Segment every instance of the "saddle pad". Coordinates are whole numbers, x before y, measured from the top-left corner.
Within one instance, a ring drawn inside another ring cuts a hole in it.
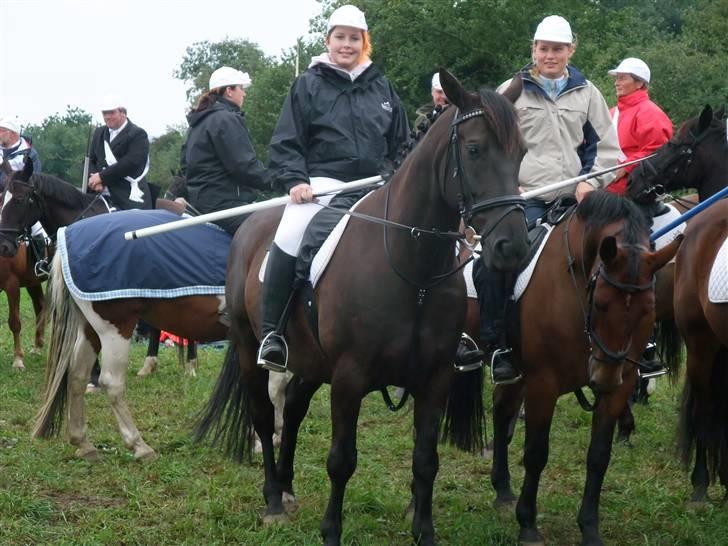
[[[124,232],[178,220],[179,216],[167,211],[157,210],[128,210],[84,219],[58,231],[57,249],[61,256],[63,273],[67,286],[75,298],[88,301],[98,301],[121,298],[173,298],[192,295],[223,295],[227,262],[231,238],[227,232],[212,224],[199,225],[130,241],[124,239]]]
[[[541,225],[547,230],[540,242],[539,246],[528,265],[522,270],[517,279],[515,284],[513,296],[516,302],[523,295],[529,283],[534,270],[539,258],[552,231],[554,226],[546,224]],[[473,279],[473,261],[467,264],[463,270],[466,282],[467,294],[469,298],[477,299],[477,295]]]
[[[709,279],[708,292],[709,301],[713,303],[728,303],[728,239],[723,242],[717,254],[712,267]]]
[[[309,280],[314,288],[315,288],[327,266],[351,217],[347,213],[341,219],[333,230],[328,236],[314,257],[311,263]],[[268,252],[266,254],[260,268],[258,276],[260,283],[264,282],[264,275],[268,257]],[[372,193],[368,193],[353,205],[350,210],[354,210]]]
[[[652,217],[653,225],[650,232],[653,233],[672,222],[682,214],[673,205],[667,204],[668,211],[658,216]],[[674,240],[676,236],[683,233],[687,225],[684,222],[662,236],[655,241],[655,247],[657,251],[666,246]]]

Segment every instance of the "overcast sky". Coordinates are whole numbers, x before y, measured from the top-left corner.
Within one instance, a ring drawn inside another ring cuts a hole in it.
[[[0,116],[16,117],[22,125],[37,124],[51,114],[65,112],[67,105],[79,107],[93,114],[95,120],[100,123],[99,103],[104,95],[113,94],[125,101],[131,119],[153,136],[160,136],[168,126],[183,124],[187,105],[184,83],[173,77],[173,72],[180,64],[186,48],[196,42],[207,40],[213,42],[225,39],[247,39],[258,44],[267,55],[278,55],[294,45],[298,37],[306,36],[311,18],[319,13],[321,6],[314,0],[239,0],[235,1],[175,0],[0,0]]]

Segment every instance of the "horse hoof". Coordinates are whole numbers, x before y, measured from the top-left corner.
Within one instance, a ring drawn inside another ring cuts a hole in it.
[[[12,366],[14,370],[19,371],[25,371],[25,368],[24,363],[22,359],[15,359]]]
[[[499,511],[515,511],[517,500],[514,495],[508,496],[496,497],[493,504],[494,508]]]
[[[196,378],[197,376],[196,367],[188,364],[186,364],[185,369],[185,374],[189,377],[191,377]]]
[[[154,450],[148,446],[146,446],[135,451],[134,457],[137,461],[145,463],[153,462],[159,457]]]
[[[75,453],[75,457],[91,462],[97,462],[101,459],[100,455],[98,451],[95,447],[91,446],[92,447],[81,448],[77,449]]]
[[[290,519],[285,512],[280,514],[265,514],[262,519],[264,526],[279,525],[283,525],[290,524]]]
[[[143,366],[137,374],[137,377],[144,377],[149,375],[153,373],[156,369],[158,361],[155,357],[147,357],[144,361]]]
[[[42,354],[42,347],[38,346],[35,346],[30,349],[30,354],[34,355],[38,355]]]
[[[294,513],[298,510],[298,505],[295,497],[292,493],[284,491],[282,494],[282,502],[284,509],[286,513]]]
[[[705,510],[708,506],[707,500],[692,500],[687,503],[687,510],[692,512]]]
[[[526,530],[521,530],[519,537],[519,544],[522,546],[545,546],[545,542],[542,535],[538,531],[534,529],[530,529]]]
[[[484,447],[481,453],[481,457],[484,461],[488,461],[493,459],[493,450],[486,447],[488,446]]]

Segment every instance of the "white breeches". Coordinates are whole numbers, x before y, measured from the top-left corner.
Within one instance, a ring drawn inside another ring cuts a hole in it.
[[[297,256],[305,230],[312,218],[322,207],[315,203],[296,204],[290,201],[286,206],[274,238],[274,243],[289,256]],[[340,185],[341,181],[325,177],[312,177],[310,183],[315,193],[323,191],[336,184]],[[315,198],[318,203],[328,204],[336,193]]]
[[[31,228],[31,235],[35,237],[36,236],[41,236],[41,235],[46,239],[48,239],[47,233],[45,231],[40,222],[36,222]]]

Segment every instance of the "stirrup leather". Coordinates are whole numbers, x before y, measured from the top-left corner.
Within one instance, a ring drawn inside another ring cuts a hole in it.
[[[287,371],[288,357],[288,346],[284,337],[276,332],[274,331],[268,333],[261,342],[257,355],[257,365],[260,367],[273,372],[284,373]],[[263,350],[267,343],[272,339],[277,339],[282,343],[285,353],[285,360],[283,365],[265,359],[262,355]]]
[[[510,380],[496,381],[494,374],[495,362],[498,356],[504,355],[508,355],[512,354],[512,348],[500,348],[495,350],[494,350],[491,356],[490,364],[491,380],[494,385],[508,385],[513,384],[519,382],[523,378],[523,374],[519,371],[517,376]]]
[[[468,372],[479,369],[483,367],[484,363],[482,359],[476,362],[468,364],[458,365],[457,358],[453,364],[456,373]],[[467,334],[463,332],[461,335],[461,339],[460,343],[464,343],[468,349],[474,351],[479,349],[477,343]]]

